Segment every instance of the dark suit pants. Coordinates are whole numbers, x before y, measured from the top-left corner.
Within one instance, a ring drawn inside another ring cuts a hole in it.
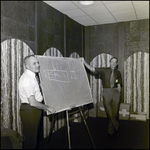
[[[103,93],[104,98],[103,101],[104,107],[109,121],[108,128],[108,134],[112,134],[116,131],[117,131],[119,127],[118,118],[118,114],[120,103],[120,93],[117,88],[104,88]]]
[[[23,127],[23,138],[24,136],[23,145],[23,149],[36,149],[37,147],[37,138],[40,124],[41,118],[41,112],[43,112],[39,109],[35,109],[37,108],[33,107],[28,104],[21,104],[20,111],[20,115]]]

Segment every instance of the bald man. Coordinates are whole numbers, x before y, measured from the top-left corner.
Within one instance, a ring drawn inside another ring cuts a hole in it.
[[[40,71],[40,65],[38,60],[34,55],[30,55],[24,58],[24,64],[26,69],[24,73],[21,76],[19,80],[18,86],[19,94],[21,102],[20,111],[20,115],[23,127],[23,135],[24,139],[23,144],[23,149],[36,149],[37,147],[37,137],[40,123],[42,115],[42,110],[46,111],[50,114],[55,112],[55,109],[42,103],[43,99],[42,93],[41,93],[38,81],[37,82],[36,76]]]

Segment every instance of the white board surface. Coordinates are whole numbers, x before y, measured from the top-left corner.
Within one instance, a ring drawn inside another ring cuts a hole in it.
[[[36,55],[37,59],[39,60],[40,66],[40,73],[41,83],[44,99],[45,104],[53,107],[56,109],[56,113],[61,111],[68,110],[71,108],[82,106],[86,104],[91,103],[93,102],[90,88],[89,83],[85,69],[83,64],[79,58],[58,57],[44,56]]]

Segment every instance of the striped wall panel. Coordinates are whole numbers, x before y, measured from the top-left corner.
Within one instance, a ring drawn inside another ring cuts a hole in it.
[[[63,57],[60,51],[54,47],[49,48],[48,51],[47,49],[43,55],[46,56],[50,56],[59,57]]]
[[[20,77],[24,70],[23,62],[23,58],[28,55],[31,54],[33,54],[33,52],[26,43],[22,42],[21,40],[15,39],[8,39],[10,40],[6,40],[1,43],[1,124],[6,128],[8,128],[16,131],[22,135],[22,126],[21,124],[19,111],[20,107],[20,101],[18,91],[18,81]]]
[[[59,129],[65,125],[65,112],[61,112],[57,114],[56,113],[56,118],[55,125],[53,131],[54,132]],[[55,115],[52,115],[48,116],[44,116],[44,138],[48,136],[49,136],[49,134],[51,127],[51,122],[54,116]],[[43,55],[46,56],[62,57],[63,57],[60,51],[57,49],[53,47],[51,48],[48,49],[48,51],[47,49]]]
[[[71,53],[69,57],[72,58],[80,58],[79,54],[75,52],[72,53],[72,55]]]
[[[127,58],[124,63],[124,102],[126,103],[130,103],[131,105],[131,112],[139,113],[143,112],[147,114],[147,118],[149,118],[149,54],[147,53],[141,52],[137,52],[139,53],[135,53]]]
[[[91,89],[93,100],[96,104],[95,104],[93,109],[95,110],[94,112],[96,117],[98,112],[97,108],[98,102],[103,101],[102,92],[103,87],[102,84],[102,80],[100,79],[96,79],[95,76],[91,75],[90,76],[90,83]],[[91,66],[96,67],[110,67],[110,65],[109,61],[112,56],[108,54],[104,53],[103,53],[99,55],[94,58],[90,63]],[[89,112],[89,116],[91,111],[93,114],[93,110],[90,110]]]

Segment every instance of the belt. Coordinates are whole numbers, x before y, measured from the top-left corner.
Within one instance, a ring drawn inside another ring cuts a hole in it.
[[[29,103],[21,103],[21,105],[29,105]]]
[[[114,90],[119,88],[102,88],[105,90]]]

